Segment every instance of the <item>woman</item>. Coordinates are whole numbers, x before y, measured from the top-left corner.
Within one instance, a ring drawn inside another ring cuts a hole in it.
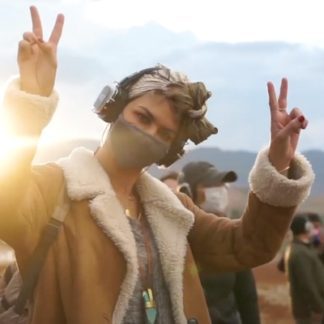
[[[30,168],[38,138],[52,115],[57,102],[57,94],[53,90],[57,65],[56,53],[63,26],[63,15],[58,15],[53,31],[48,41],[44,41],[39,15],[35,7],[30,7],[34,31],[24,34],[18,50],[19,79],[10,84],[5,95],[4,104],[16,136],[34,140],[24,141],[25,145],[14,150],[7,165],[1,168],[0,181],[0,237],[14,247],[23,277],[30,256],[38,241],[41,232],[56,207],[58,192],[65,185],[70,202],[70,207],[58,237],[48,252],[33,298],[33,308],[31,312],[31,323],[67,323],[71,324],[108,323],[211,323],[196,268],[196,263],[207,269],[235,271],[266,262],[272,258],[280,245],[296,206],[307,196],[313,179],[311,167],[303,157],[295,154],[300,130],[306,128],[307,122],[300,110],[294,109],[289,115],[286,110],[287,81],[283,80],[278,102],[272,83],[268,85],[272,120],[270,148],[261,153],[251,174],[251,192],[247,209],[241,221],[235,222],[225,219],[219,219],[202,211],[184,196],[177,197],[158,180],[144,172],[145,167],[153,163],[168,165],[181,156],[185,142],[189,139],[198,143],[216,131],[204,116],[206,109],[205,102],[210,95],[202,83],[190,83],[186,78],[163,67],[158,67],[124,80],[112,100],[99,98],[96,108],[100,117],[113,122],[107,138],[95,154],[84,149],[78,149],[57,164],[51,164]],[[283,175],[289,169],[289,179]]]

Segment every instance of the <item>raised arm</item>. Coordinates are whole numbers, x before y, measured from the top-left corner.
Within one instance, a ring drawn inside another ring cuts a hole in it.
[[[293,108],[289,113],[287,106],[288,84],[288,79],[282,78],[279,97],[277,100],[277,98],[274,85],[270,82],[267,83],[268,89],[271,123],[271,139],[269,151],[269,159],[273,166],[280,172],[288,171],[291,163],[294,158],[300,136],[300,132],[302,129],[306,129],[308,122],[299,108]]]
[[[58,44],[62,31],[64,19],[62,15],[58,15],[52,32],[48,41],[44,41],[40,17],[36,8],[31,6],[30,10],[32,21],[32,32],[25,32],[19,44],[18,55],[18,64],[21,78],[13,80],[9,83],[4,96],[3,108],[5,119],[5,123],[8,127],[9,139],[11,143],[11,149],[0,162],[0,238],[5,240],[10,244],[11,238],[21,236],[24,232],[21,220],[18,215],[23,202],[34,200],[32,192],[37,190],[37,182],[34,178],[31,166],[36,150],[38,139],[43,129],[48,123],[55,109],[59,97],[53,90],[57,65],[56,53]]]
[[[43,96],[50,96],[54,88],[57,66],[57,48],[62,32],[64,21],[64,16],[61,14],[58,15],[53,29],[48,41],[44,41],[41,20],[37,8],[33,6],[30,9],[32,24],[32,32],[25,32],[23,35],[23,40],[20,40],[18,54],[18,61],[21,83],[21,90],[28,92],[28,93]]]
[[[287,80],[283,78],[279,97],[277,101],[273,84],[268,82],[268,88],[271,116],[271,140],[270,147],[261,151],[258,155],[254,166],[249,175],[250,191],[246,208],[240,220],[233,221],[228,219],[215,217],[202,211],[188,199],[182,199],[184,205],[195,214],[195,223],[189,235],[189,242],[195,258],[200,266],[209,270],[235,271],[256,266],[269,261],[275,256],[289,227],[290,221],[298,205],[307,198],[314,178],[314,174],[308,161],[300,154],[296,152],[300,131],[306,128],[307,121],[299,109],[295,108],[288,114],[287,109],[287,101],[288,85]]]

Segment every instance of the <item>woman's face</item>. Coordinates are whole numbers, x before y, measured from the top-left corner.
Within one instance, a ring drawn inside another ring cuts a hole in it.
[[[149,92],[144,95],[133,100],[128,104],[123,111],[123,116],[126,121],[152,136],[156,139],[167,144],[171,144],[175,138],[180,124],[180,117],[175,111],[166,98],[161,95],[156,94],[152,92]]]

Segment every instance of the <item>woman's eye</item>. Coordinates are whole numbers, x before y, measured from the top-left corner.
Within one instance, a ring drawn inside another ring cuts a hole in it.
[[[136,113],[138,119],[141,123],[148,124],[152,121],[151,120],[147,115],[140,113]]]

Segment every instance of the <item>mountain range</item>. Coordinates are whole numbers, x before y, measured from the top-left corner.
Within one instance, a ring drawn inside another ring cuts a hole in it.
[[[204,145],[233,150],[243,149],[253,151],[264,145],[269,137],[269,112],[266,82],[272,80],[278,89],[281,77],[286,76],[289,80],[289,109],[296,106],[302,108],[310,122],[307,131],[302,133],[301,150],[316,149],[324,149],[324,140],[323,131],[324,119],[323,110],[319,108],[324,106],[324,76],[323,72],[324,49],[283,42],[224,43],[200,40],[191,32],[173,32],[154,22],[123,30],[109,30],[93,24],[80,22],[77,12],[73,12],[69,17],[59,49],[59,65],[56,84],[61,100],[55,116],[47,130],[49,137],[53,138],[63,130],[66,137],[94,137],[106,126],[99,123],[97,118],[91,111],[92,105],[103,86],[119,80],[133,72],[158,63],[162,63],[176,70],[185,72],[192,81],[203,81],[213,95],[208,101],[209,108],[207,116],[219,129],[218,136],[211,136]],[[3,49],[0,53],[1,65],[0,82],[4,83],[10,75],[17,72],[16,59],[17,43],[22,32],[20,25],[12,24],[9,31],[3,20],[4,29],[0,33]],[[26,19],[24,10],[7,10],[13,16],[3,15],[11,21],[20,21],[19,17]]]
[[[252,167],[256,157],[256,152],[224,150],[214,147],[203,147],[189,150],[183,157],[168,168],[162,168],[155,166],[150,167],[149,172],[154,176],[159,177],[165,174],[171,170],[178,171],[187,163],[191,161],[196,161],[200,160],[207,161],[215,165],[220,171],[233,170],[238,174],[238,179],[235,183],[235,186],[241,188],[248,188],[248,174]],[[37,163],[43,163],[47,161],[54,161],[61,157],[67,156],[75,148],[81,146],[85,147],[91,150],[95,150],[99,145],[98,141],[87,139],[64,141],[45,146],[41,146],[34,161]],[[319,197],[324,196],[324,151],[316,150],[310,150],[302,152],[312,164],[316,177],[312,190],[311,195],[315,197]]]

